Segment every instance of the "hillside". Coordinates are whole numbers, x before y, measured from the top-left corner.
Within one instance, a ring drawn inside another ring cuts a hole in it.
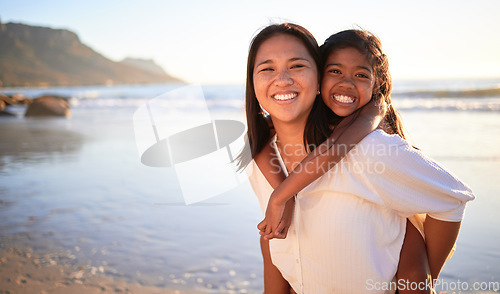
[[[163,68],[158,65],[154,62],[155,61],[150,59],[146,60],[146,59],[133,58],[128,57],[121,61],[120,62],[120,63],[131,66],[148,71],[152,73],[162,74],[166,74]]]
[[[81,42],[76,34],[68,30],[31,26],[15,23],[0,24],[0,87],[39,86],[65,86],[88,85],[117,84],[138,84],[180,82],[182,81],[169,75],[151,60],[126,59],[121,62],[113,62]]]

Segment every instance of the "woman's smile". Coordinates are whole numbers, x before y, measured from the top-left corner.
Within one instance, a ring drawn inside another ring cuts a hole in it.
[[[292,93],[280,93],[272,95],[272,96],[275,100],[282,101],[287,101],[291,102],[291,100],[295,99],[298,95],[298,93],[294,92]]]

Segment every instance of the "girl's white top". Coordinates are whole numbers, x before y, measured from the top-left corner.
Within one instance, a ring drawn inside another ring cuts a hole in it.
[[[274,239],[269,242],[272,260],[297,293],[395,293],[395,277],[406,226],[406,218],[418,213],[426,213],[436,219],[454,222],[462,220],[467,202],[474,199],[473,191],[457,178],[396,135],[389,135],[380,130],[374,130],[358,144],[334,167],[299,193],[296,197],[294,216],[286,240]],[[251,184],[259,200],[261,208],[265,212],[272,188],[253,160],[247,168]]]

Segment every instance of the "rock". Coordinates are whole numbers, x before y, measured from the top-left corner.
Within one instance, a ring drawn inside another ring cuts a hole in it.
[[[60,97],[50,96],[41,96],[41,97],[34,99],[32,103],[28,106],[25,113],[25,117],[45,117],[49,116],[70,117],[71,113],[69,108],[69,104],[64,99]]]
[[[11,98],[18,104],[28,105],[29,104],[32,102],[32,99],[28,98],[25,95],[19,93],[11,95]]]
[[[8,96],[1,94],[0,95],[0,103],[3,104],[4,108],[6,106],[12,105],[16,105],[18,104],[16,100]]]
[[[0,116],[9,116],[13,117],[17,115],[5,110],[6,108],[6,106],[10,106],[12,101],[10,97],[0,94]]]

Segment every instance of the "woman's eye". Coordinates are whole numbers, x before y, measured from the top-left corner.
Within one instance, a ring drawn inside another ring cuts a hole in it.
[[[261,72],[271,71],[274,69],[270,68],[264,68],[259,71]]]
[[[294,64],[291,68],[293,69],[294,68],[301,68],[305,67],[305,66],[301,64],[297,64],[295,66]]]

